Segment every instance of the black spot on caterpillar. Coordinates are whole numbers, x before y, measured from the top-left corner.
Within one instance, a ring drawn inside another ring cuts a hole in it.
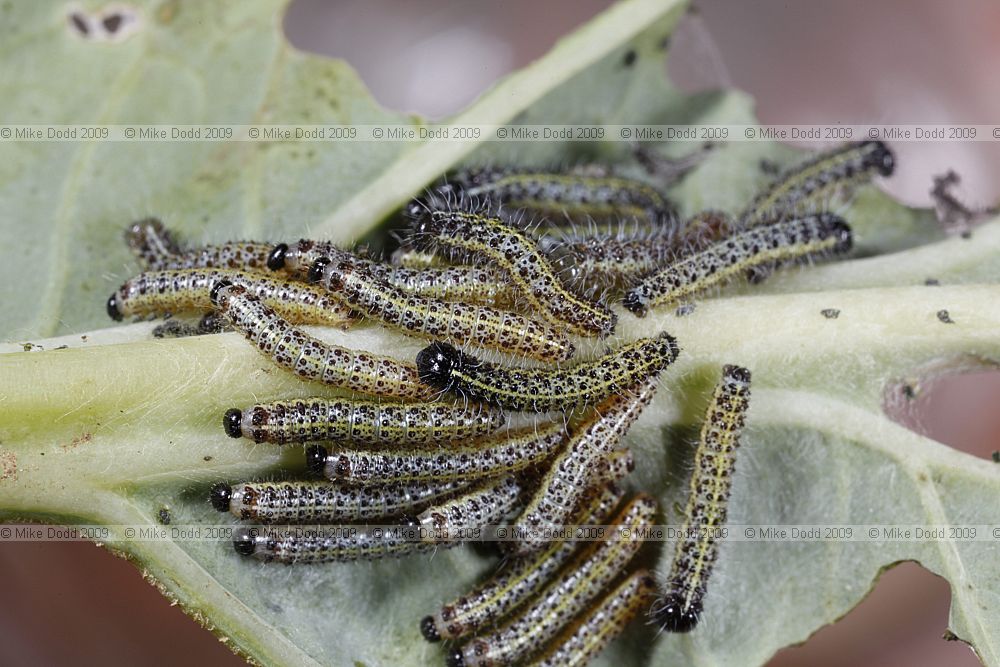
[[[236,409],[228,410],[223,421],[226,431],[231,437],[246,437],[258,442],[267,442],[279,444],[329,440],[366,444],[409,445],[438,445],[476,438],[493,432],[504,423],[504,414],[488,407],[474,405],[465,407],[440,403],[391,404],[376,400],[361,400],[310,398],[255,405],[243,411]]]
[[[830,254],[846,253],[852,246],[851,228],[838,216],[825,213],[749,228],[714,243],[703,250],[682,258],[660,271],[645,278],[626,293],[623,302],[624,306],[638,316],[643,316],[653,307],[675,305],[711,287],[717,286],[737,276],[746,275],[758,281],[774,267],[784,263],[817,259]]]
[[[518,411],[544,412],[575,409],[594,404],[613,394],[620,394],[643,380],[656,375],[674,361],[679,353],[676,340],[666,332],[655,338],[644,338],[628,344],[600,358],[561,369],[508,369],[479,360],[445,343],[434,343],[418,353],[416,361],[420,379],[428,385],[439,390],[452,392],[466,400],[488,403]]]
[[[672,632],[688,632],[697,625],[702,609],[702,603],[717,555],[719,543],[718,531],[725,525],[737,449],[749,403],[751,374],[747,369],[729,365],[724,367],[721,381],[717,386],[708,407],[695,457],[684,522],[668,576],[663,588],[663,598],[657,601],[651,612],[662,629]]]

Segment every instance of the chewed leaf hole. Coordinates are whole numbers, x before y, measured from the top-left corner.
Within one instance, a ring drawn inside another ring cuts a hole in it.
[[[941,639],[947,628],[951,594],[948,582],[913,562],[905,562],[891,568],[882,575],[869,595],[853,610],[837,622],[820,630],[800,646],[783,649],[768,663],[768,667],[794,667],[819,664],[835,667],[866,664],[952,665],[958,667],[976,667],[980,664],[973,652],[960,642],[948,642]]]
[[[1000,412],[996,409],[1000,402],[1000,371],[980,366],[946,374],[925,374],[901,379],[889,386],[885,398],[885,410],[890,418],[911,430],[965,452],[987,459],[992,459],[994,452],[1000,451]]]

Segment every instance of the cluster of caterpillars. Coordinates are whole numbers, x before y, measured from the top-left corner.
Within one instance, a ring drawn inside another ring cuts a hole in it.
[[[681,222],[659,189],[594,168],[558,173],[508,168],[475,169],[455,174],[406,208],[410,231],[389,263],[319,240],[278,243],[235,242],[186,250],[157,219],[142,220],[129,227],[125,238],[146,271],[124,283],[106,302],[113,319],[175,315],[163,335],[237,330],[273,362],[304,379],[343,390],[342,398],[317,397],[233,407],[221,417],[225,434],[259,443],[306,445],[307,477],[293,481],[221,481],[209,492],[213,507],[268,530],[241,530],[233,542],[237,553],[267,561],[310,563],[393,557],[460,545],[474,536],[499,536],[507,562],[488,581],[422,619],[419,629],[429,641],[448,641],[448,665],[585,664],[645,609],[665,632],[688,632],[698,624],[725,521],[735,459],[749,399],[750,370],[727,364],[709,402],[695,458],[682,531],[663,581],[632,563],[659,512],[653,496],[621,490],[634,462],[623,440],[683,348],[668,332],[626,342],[600,356],[581,358],[576,349],[584,338],[608,338],[622,316],[686,304],[735,279],[761,280],[781,265],[847,254],[853,242],[847,221],[824,208],[847,190],[893,170],[893,155],[878,141],[839,147],[779,176],[737,216],[707,210]],[[303,330],[302,324],[349,328],[362,320],[430,341],[412,360],[329,344]],[[590,525],[609,529],[598,539],[574,540],[566,529]],[[295,531],[296,524],[355,525],[354,531]],[[184,324],[180,315],[205,315],[196,323]]]

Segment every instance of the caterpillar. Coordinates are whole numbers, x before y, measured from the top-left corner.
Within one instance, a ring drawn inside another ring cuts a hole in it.
[[[306,564],[379,559],[389,557],[399,557],[438,548],[456,546],[462,542],[425,543],[420,540],[418,528],[414,519],[404,519],[401,525],[388,528],[361,529],[329,526],[328,530],[312,529],[305,531],[294,527],[259,529],[246,528],[236,531],[233,538],[234,550],[241,555],[269,562],[280,562],[288,564]]]
[[[540,244],[552,262],[562,280],[578,293],[587,294],[630,286],[643,277],[659,269],[686,253],[702,247],[709,241],[719,239],[730,230],[731,224],[727,215],[719,211],[709,210],[694,215],[678,229],[663,227],[656,228],[640,227],[628,231],[620,229],[617,233],[573,234],[560,239],[541,239]]]
[[[498,479],[492,479],[482,482],[460,495],[426,509],[416,517],[421,529],[421,539],[434,543],[458,540],[469,540],[475,530],[498,523],[517,506],[522,490],[521,486],[513,475],[508,475]]]
[[[278,365],[287,368],[300,377],[351,390],[374,395],[419,401],[430,400],[435,392],[431,391],[421,382],[415,366],[386,357],[327,344],[294,327],[244,288],[221,281],[212,288],[211,299],[214,306],[230,323]]]
[[[846,145],[821,154],[810,160],[785,172],[753,200],[746,210],[738,217],[743,226],[753,226],[792,215],[807,212],[810,207],[816,207],[838,190],[868,182],[876,173],[886,177],[894,172],[895,160],[893,154],[882,141],[866,141]]]
[[[170,257],[182,254],[180,245],[174,236],[163,224],[158,218],[149,217],[132,223],[126,230],[124,236],[126,243],[133,254],[143,267],[149,270],[159,270]]]
[[[419,337],[438,339],[490,348],[547,362],[565,361],[575,353],[575,347],[561,330],[521,315],[485,306],[446,301],[408,294],[376,276],[369,270],[350,262],[339,262],[326,258],[319,258],[309,271],[309,282],[320,284],[351,306],[389,326]]]
[[[223,422],[226,433],[233,438],[245,437],[255,441],[282,444],[292,442],[299,443],[320,440],[333,440],[364,444],[431,445],[450,443],[486,435],[498,429],[506,421],[503,412],[484,406],[461,407],[444,403],[425,403],[395,404],[369,400],[310,398],[255,405],[244,411],[234,408],[225,413]]]
[[[608,174],[606,169],[579,169],[561,174],[533,169],[519,169],[506,167],[470,169],[455,173],[434,190],[433,197],[462,201],[476,200],[488,202],[492,213],[503,216],[504,210],[533,212],[552,220],[566,217],[579,220],[609,218],[641,218],[656,223],[670,216],[673,206],[661,193],[651,186],[641,181]]]
[[[126,241],[133,253],[148,271],[156,271],[211,268],[264,271],[271,245],[255,242],[232,242],[184,251],[158,218],[148,218],[132,224],[125,232]]]
[[[567,326],[570,332],[580,335],[605,337],[614,331],[617,320],[615,313],[601,305],[581,299],[568,290],[557,277],[553,268],[532,238],[497,218],[470,212],[433,210],[426,214],[414,219],[414,241],[420,250],[435,245],[466,261],[478,261],[498,268],[510,277],[511,288],[544,318],[554,323]]]
[[[210,492],[210,502],[219,512],[230,512],[239,519],[260,523],[334,523],[364,521],[376,518],[399,516],[420,511],[431,503],[446,497],[463,488],[464,482],[455,481],[427,483],[422,482],[372,486],[364,486],[325,481],[296,481],[292,482],[245,482],[233,485],[222,482],[213,486]]]
[[[189,311],[208,311],[213,308],[210,297],[211,288],[219,281],[225,281],[245,289],[271,308],[280,316],[295,324],[311,324],[343,327],[357,319],[357,315],[341,301],[315,286],[276,280],[259,274],[227,269],[185,269],[142,273],[124,283],[107,301],[107,312],[112,319],[120,321],[125,317],[173,314]]]
[[[546,412],[555,410],[566,411],[596,403],[610,395],[622,392],[641,381],[657,374],[676,360],[680,351],[675,338],[665,332],[654,338],[639,339],[597,359],[561,369],[507,369],[478,359],[446,343],[436,342],[417,353],[416,364],[421,381],[438,390],[451,392],[466,400],[487,403],[517,411]]]
[[[663,598],[654,605],[651,613],[662,630],[682,633],[691,631],[698,623],[707,586],[717,555],[719,544],[718,532],[725,524],[737,449],[749,404],[751,372],[744,368],[727,364],[710,402],[694,459],[694,471],[690,481],[688,498],[684,514],[685,518],[668,575],[662,590]]]
[[[652,599],[656,591],[655,580],[648,570],[640,569],[630,575],[592,607],[585,612],[563,631],[541,655],[531,660],[534,667],[581,667],[587,664],[615,638],[621,634],[627,626]]]
[[[310,446],[306,451],[307,467],[313,474],[322,474],[331,479],[340,479],[366,483],[383,483],[429,481],[444,481],[485,478],[516,472],[537,464],[548,458],[563,441],[565,428],[561,422],[553,422],[505,433],[462,446],[421,450],[392,450],[385,448],[373,450],[346,450],[331,452],[321,445]]]
[[[579,549],[576,540],[552,540],[539,553],[510,559],[492,578],[472,591],[442,606],[437,612],[422,619],[420,625],[422,635],[431,642],[462,637],[495,623],[538,592],[545,584],[570,558]],[[606,485],[587,502],[575,517],[575,524],[602,525],[622,499],[624,492],[614,485]]]
[[[601,459],[613,451],[654,395],[657,387],[657,378],[655,374],[621,394],[611,395],[597,406],[591,415],[574,429],[567,444],[552,461],[513,527],[516,533],[523,536],[515,546],[515,553],[524,554],[542,549],[547,538],[545,534],[565,524],[577,507],[587,489],[595,485],[595,467],[599,467]]]
[[[833,214],[821,213],[745,229],[712,244],[703,250],[682,258],[660,271],[645,278],[625,293],[623,305],[639,317],[645,316],[650,308],[677,304],[698,293],[723,283],[739,275],[747,275],[758,281],[774,266],[793,261],[813,260],[830,254],[846,253],[852,246],[852,231],[843,219]]]
[[[654,524],[657,505],[654,499],[645,494],[638,494],[620,510],[612,522],[623,533],[627,528],[631,537],[619,539],[617,530],[609,539],[587,546],[540,592],[533,602],[492,633],[474,638],[448,655],[447,664],[451,667],[480,667],[512,663],[540,649],[598,596],[606,586],[619,576],[641,546],[640,536]]]
[[[469,303],[503,306],[515,303],[514,291],[500,279],[496,272],[485,268],[465,266],[437,266],[414,268],[385,264],[358,256],[331,243],[303,239],[291,245],[281,243],[271,248],[267,260],[267,267],[273,271],[281,271],[300,279],[307,279],[310,270],[317,260],[324,259],[334,263],[346,262],[369,270],[373,275],[402,291],[416,296]]]

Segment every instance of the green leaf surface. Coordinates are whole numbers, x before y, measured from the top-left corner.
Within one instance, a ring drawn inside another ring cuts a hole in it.
[[[330,393],[278,370],[234,333],[180,340],[151,340],[151,323],[104,327],[103,300],[133,268],[119,234],[129,219],[154,213],[195,241],[248,237],[276,240],[312,233],[346,241],[369,232],[444,171],[461,162],[568,163],[590,159],[625,163],[628,151],[615,143],[217,144],[0,143],[0,231],[18,243],[4,252],[5,345],[0,345],[0,518],[107,524],[157,524],[157,514],[167,508],[175,525],[227,523],[205,500],[211,483],[302,470],[302,453],[227,439],[218,423],[225,408],[259,401]],[[684,349],[657,397],[627,438],[639,461],[631,484],[659,496],[668,522],[683,496],[694,435],[720,364],[740,363],[755,373],[752,406],[732,498],[732,524],[989,524],[1000,514],[1000,466],[950,449],[894,424],[883,410],[929,376],[1000,362],[1000,219],[977,228],[970,239],[942,238],[929,212],[909,209],[870,188],[843,210],[858,234],[858,259],[779,274],[753,290],[737,288],[700,303],[693,314],[654,313],[642,320],[622,312],[617,341],[670,330]],[[379,109],[346,64],[295,53],[280,36],[281,3],[161,3],[139,4],[140,28],[119,43],[87,42],[67,28],[66,5],[25,2],[0,23],[6,67],[0,75],[0,112],[6,122],[412,122]],[[427,664],[443,660],[441,649],[420,639],[416,622],[441,602],[465,591],[495,566],[494,560],[465,548],[396,561],[299,567],[269,566],[240,559],[224,541],[111,542],[183,608],[255,661],[277,665]],[[848,612],[868,591],[883,568],[912,559],[948,579],[953,591],[950,631],[973,645],[985,664],[1000,665],[1000,582],[994,542],[725,542],[700,627],[688,636],[657,636],[640,623],[598,660],[600,665],[755,665]],[[678,2],[632,1],[615,6],[558,44],[545,58],[498,84],[453,123],[752,122],[752,104],[739,92],[683,96],[664,80],[662,45],[683,8]],[[766,143],[733,143],[718,149],[671,193],[683,211],[739,208],[765,180],[759,160],[794,161],[798,153]],[[349,332],[316,331],[323,339],[411,358],[423,343],[365,325]],[[664,569],[672,552],[669,545],[649,545],[646,559]],[[639,54],[632,67],[624,64],[629,49]],[[674,155],[694,146],[662,147]],[[36,72],[52,71],[41,86]]]

